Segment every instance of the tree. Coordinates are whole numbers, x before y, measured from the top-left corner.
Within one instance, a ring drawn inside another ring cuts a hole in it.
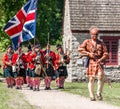
[[[6,23],[6,21],[7,23],[9,19],[10,20],[22,6],[25,2],[25,1],[11,0],[1,0],[0,3],[1,18],[0,21],[0,31],[1,29],[0,36],[0,51],[4,51],[5,49],[11,42],[10,38],[9,38],[3,30],[3,28]]]
[[[43,46],[46,45],[47,41],[48,31],[50,34],[50,43],[52,44],[56,44],[56,41],[59,40],[61,41],[62,33],[62,22],[63,0],[38,0],[38,4],[37,17],[37,25],[36,36],[39,41]],[[1,17],[0,22],[0,30],[1,28],[0,37],[0,41],[2,38],[2,42],[0,43],[3,43],[3,39],[5,40],[6,38],[7,42],[4,48],[9,44],[10,44],[10,40],[8,36],[2,30],[3,26],[14,16],[21,7],[25,4],[27,0],[1,0],[0,3],[0,7],[1,14],[0,12]]]
[[[48,31],[50,34],[50,40],[51,38],[50,42],[53,44],[56,44],[54,43],[58,40],[56,39],[61,39],[62,33],[62,17],[63,5],[63,1],[59,0],[47,0],[42,1],[39,1],[38,5],[37,18],[37,36],[40,41],[41,43],[42,41],[42,45],[46,44],[47,42]]]

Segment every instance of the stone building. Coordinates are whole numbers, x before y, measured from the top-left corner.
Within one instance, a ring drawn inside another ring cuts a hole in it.
[[[70,64],[68,66],[68,71],[69,75],[68,77],[68,81],[79,81],[84,80],[86,79],[85,75],[86,69],[82,66],[80,66],[76,63],[77,59],[79,56],[80,55],[77,50],[80,43],[81,44],[86,38],[90,38],[89,32],[89,28],[92,26],[96,26],[100,29],[99,38],[102,40],[106,43],[109,53],[109,58],[106,63],[105,68],[105,72],[108,77],[113,81],[120,81],[120,0],[65,0],[64,8],[63,27],[63,46],[65,50],[67,48],[70,54],[71,60]]]

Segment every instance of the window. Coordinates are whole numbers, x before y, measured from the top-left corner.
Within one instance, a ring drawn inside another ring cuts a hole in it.
[[[109,57],[106,61],[106,65],[118,65],[118,40],[119,42],[118,37],[101,37],[101,40],[102,38],[107,47],[107,49],[109,53]],[[119,36],[119,38],[120,38],[120,37]]]

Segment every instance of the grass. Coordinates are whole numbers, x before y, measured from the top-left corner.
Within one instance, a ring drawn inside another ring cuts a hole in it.
[[[109,86],[105,83],[104,85],[103,94],[102,93],[103,97],[103,102],[108,102],[106,103],[110,104],[117,106],[120,106],[120,83],[112,83],[112,88],[108,87]],[[68,93],[76,94],[81,96],[88,97],[89,99],[89,94],[87,85],[89,84],[85,83],[79,83],[75,82],[71,83],[66,82],[65,85],[65,89],[62,89],[60,90]],[[96,94],[97,85],[95,82],[95,92]],[[52,87],[56,87],[54,82],[53,81]]]
[[[2,58],[5,52],[3,53],[4,52],[0,53],[0,65],[4,65],[2,63]],[[0,71],[0,77],[4,76],[3,75],[3,71],[1,66]]]
[[[18,93],[18,91],[14,89],[9,89],[8,91],[8,89],[4,83],[0,83],[0,109],[34,109],[34,107],[32,106],[27,102],[22,94]]]

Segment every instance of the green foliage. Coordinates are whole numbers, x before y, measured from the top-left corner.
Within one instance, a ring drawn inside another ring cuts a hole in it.
[[[1,15],[0,24],[0,28],[1,32],[0,33],[0,51],[4,51],[9,44],[11,44],[11,41],[9,37],[3,30],[4,25],[9,21],[7,20],[10,20],[22,6],[25,1],[19,1],[18,3],[18,0],[1,0],[0,3],[0,12],[1,10],[0,17]]]
[[[37,27],[36,34],[37,38],[43,47],[47,43],[48,31],[50,34],[50,42],[51,44],[55,44],[59,42],[61,43],[62,42],[61,38],[62,32],[62,21],[63,1],[65,0],[41,0],[43,1],[39,0],[38,1],[37,19]],[[1,51],[5,50],[5,47],[9,44],[11,43],[10,39],[7,35],[3,30],[4,25],[16,14],[21,7],[25,4],[27,0],[0,0],[0,17],[1,15],[0,24],[0,31],[1,29],[0,36],[0,47]],[[3,41],[4,40],[6,41]]]
[[[1,42],[3,43],[0,43],[0,52],[3,51],[5,51],[5,48],[10,44],[10,40],[6,38]]]
[[[58,41],[63,41],[58,37],[61,37],[62,31],[62,16],[63,4],[63,0],[62,1],[60,0],[49,0],[45,1],[45,0],[43,1],[39,1],[38,5],[37,18],[37,36],[41,43],[43,45],[47,43],[48,31],[50,34],[50,43],[55,44],[58,39],[60,40]]]

